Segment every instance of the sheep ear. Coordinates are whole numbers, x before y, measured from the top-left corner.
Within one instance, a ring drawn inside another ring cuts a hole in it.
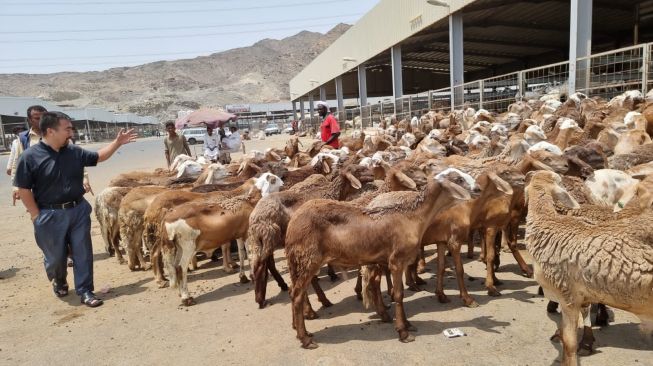
[[[329,174],[331,172],[331,168],[328,162],[324,159],[321,160],[322,167],[325,173]]]
[[[362,186],[361,182],[351,173],[349,172],[347,172],[345,176],[349,181],[352,187],[356,189],[360,189]]]
[[[276,153],[276,152],[272,150],[269,152],[270,154],[275,160],[280,161],[281,161],[281,156]]]
[[[442,188],[446,190],[454,199],[459,200],[470,200],[471,196],[469,192],[465,189],[461,187],[457,184],[451,182],[445,179],[441,181]]]
[[[400,171],[395,174],[395,175],[399,182],[408,189],[415,190],[417,186],[416,185],[415,181],[409,177],[404,173]]]
[[[565,190],[556,185],[552,193],[552,194],[556,200],[571,209],[577,209],[581,207],[576,200]]]
[[[493,172],[489,172],[488,177],[494,184],[499,191],[504,193],[508,195],[512,195],[513,193],[513,189],[508,183]]]
[[[238,176],[245,168],[248,164],[247,161],[243,161],[240,165],[237,171]]]
[[[635,174],[631,174],[631,177],[635,179],[642,180],[646,178],[647,176],[647,174],[643,173],[637,173]]]
[[[554,171],[552,168],[538,160],[532,159],[532,163],[531,164],[535,169],[539,170]]]

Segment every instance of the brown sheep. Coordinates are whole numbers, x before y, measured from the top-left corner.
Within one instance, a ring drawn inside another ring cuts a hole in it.
[[[396,328],[403,343],[413,341],[414,337],[408,331],[411,327],[404,310],[402,276],[407,266],[416,258],[419,251],[420,238],[437,212],[470,198],[470,194],[459,186],[447,181],[430,180],[422,192],[393,192],[380,195],[364,209],[345,202],[335,202],[331,200],[312,200],[301,207],[289,222],[285,248],[292,284],[291,292],[293,325],[303,348],[316,348],[311,335],[306,331],[303,313],[307,298],[307,288],[322,265],[328,263],[346,268],[375,264],[388,265],[395,283],[392,295],[396,305]],[[391,320],[383,304],[378,304],[378,297],[375,301],[377,311],[384,321]]]
[[[223,243],[238,239],[241,277],[243,276],[243,266],[242,240],[247,238],[249,216],[259,200],[264,196],[270,193],[276,192],[283,183],[279,178],[269,173],[265,173],[257,179],[255,185],[246,194],[226,199],[213,200],[209,197],[188,202],[176,207],[165,215],[161,229],[162,240],[161,247],[163,262],[168,271],[171,287],[178,287],[183,305],[188,306],[195,303],[193,298],[189,295],[187,287],[187,269],[193,255],[198,251],[208,251]]]

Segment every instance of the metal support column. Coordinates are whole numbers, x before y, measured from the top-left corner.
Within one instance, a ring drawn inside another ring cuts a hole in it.
[[[396,114],[396,99],[403,97],[403,84],[402,61],[402,55],[401,46],[397,45],[392,47],[391,48],[391,60],[392,70],[393,92],[393,102],[395,106],[394,110]]]
[[[358,77],[359,95],[360,103],[361,107],[367,105],[367,88],[366,67],[363,65],[359,65],[358,68]]]
[[[319,90],[320,98],[321,101],[325,101],[326,103],[327,97],[326,92],[326,88],[323,84],[323,86],[320,86]]]
[[[524,81],[523,75],[523,71],[519,71],[518,74],[518,91],[520,98],[523,98],[525,95],[526,91],[526,87]]]
[[[306,120],[305,119],[305,109],[304,100],[300,98],[299,100],[300,110],[300,116],[302,121]]]
[[[484,80],[480,80],[479,83],[479,109],[481,109],[483,108],[483,104],[484,98],[483,99],[484,89]]]
[[[314,108],[314,99],[312,94],[309,94],[309,113],[311,124],[313,124],[313,118],[315,109]]]
[[[645,96],[648,91],[648,84],[649,80],[648,79],[651,65],[650,54],[651,53],[650,44],[643,44],[642,47],[643,56],[642,59],[643,66],[642,71],[642,92]]]
[[[428,108],[426,109],[430,110],[432,109],[433,101],[433,96],[432,91],[428,91]]]
[[[342,78],[343,77],[339,76],[335,78],[336,94],[338,112],[338,116],[339,120],[343,121],[344,117],[344,96],[343,89]]]
[[[8,147],[5,140],[5,135],[4,126],[2,121],[2,117],[0,114],[0,135],[2,139],[2,146],[3,146],[10,149],[12,147]]]
[[[450,75],[451,95],[452,111],[456,104],[463,104],[463,99],[462,88],[456,88],[464,83],[464,74],[463,31],[463,16],[461,12],[455,13],[449,15],[449,36],[450,58]]]
[[[298,101],[294,100],[292,102],[292,120],[296,120],[297,118],[297,102]]]
[[[576,92],[577,85],[585,88],[589,88],[589,60],[586,59],[577,63],[577,58],[589,57],[591,53],[592,29],[592,18],[593,0],[571,0],[570,15],[570,28],[569,71],[569,93],[570,95]],[[580,68],[580,72],[576,71]]]

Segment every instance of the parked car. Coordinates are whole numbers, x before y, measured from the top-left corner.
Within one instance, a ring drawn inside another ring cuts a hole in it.
[[[294,134],[294,131],[292,127],[288,127],[284,129],[284,133],[289,134]]]
[[[205,134],[206,134],[206,128],[201,127],[198,127],[194,128],[189,128],[182,130],[182,135],[185,136],[186,140],[187,140],[188,144],[193,145],[197,143],[204,143],[203,139]]]
[[[264,131],[267,137],[273,134],[280,134],[281,132],[277,124],[268,124],[264,130]]]

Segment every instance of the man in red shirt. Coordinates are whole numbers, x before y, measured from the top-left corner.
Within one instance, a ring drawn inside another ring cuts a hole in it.
[[[320,100],[317,104],[318,115],[324,119],[320,127],[321,134],[321,139],[325,145],[329,145],[334,148],[338,149],[340,145],[338,138],[340,134],[340,128],[338,122],[334,116],[330,113],[328,104]]]

